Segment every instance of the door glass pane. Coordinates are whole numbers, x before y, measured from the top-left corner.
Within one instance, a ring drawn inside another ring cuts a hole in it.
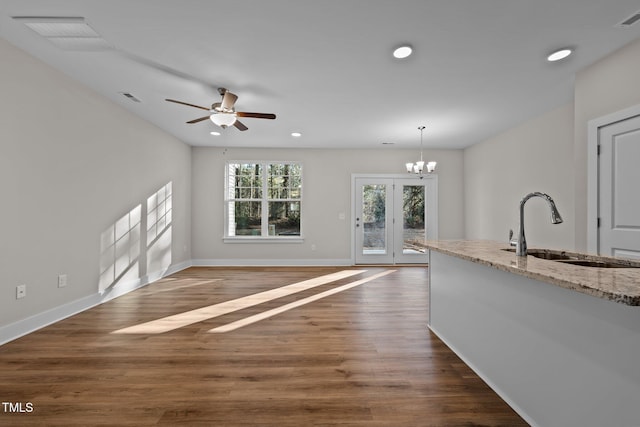
[[[425,248],[418,244],[424,243],[426,238],[425,217],[425,187],[421,185],[417,186],[405,185],[403,188],[403,254],[418,253],[425,253]]]
[[[363,237],[363,243],[362,248],[363,254],[386,254],[386,196],[387,186],[379,184],[363,185],[362,215]]]

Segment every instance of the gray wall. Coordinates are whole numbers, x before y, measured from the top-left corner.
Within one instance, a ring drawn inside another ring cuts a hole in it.
[[[466,148],[464,155],[465,211],[466,237],[506,241],[508,230],[518,226],[517,209],[519,199],[531,190],[548,192],[557,202],[566,223],[559,225],[550,225],[548,211],[543,201],[531,201],[527,203],[526,216],[527,239],[530,244],[587,251],[587,127],[590,120],[640,104],[640,90],[637,83],[640,72],[640,39],[577,73],[575,83],[574,102],[544,114],[479,144]]]
[[[574,181],[575,185],[576,217],[575,225],[576,231],[576,249],[587,251],[587,130],[589,121],[640,104],[640,87],[638,83],[640,74],[640,39],[626,46],[578,73],[575,82],[575,119],[574,160],[575,170]]]
[[[192,259],[224,264],[236,260],[314,261],[349,260],[351,253],[350,179],[353,173],[402,174],[404,161],[415,159],[416,150],[381,149],[369,150],[292,150],[191,148],[0,39],[0,87],[3,97],[0,103],[0,175],[4,187],[0,222],[3,226],[0,248],[0,325],[6,325],[98,293],[99,288],[147,280],[174,266],[187,265]],[[426,157],[439,161],[439,232],[442,239],[463,238],[505,240],[509,228],[517,228],[517,203],[529,191],[546,191],[555,198],[566,223],[556,226],[549,224],[547,207],[541,200],[529,202],[526,213],[529,242],[533,245],[586,249],[586,137],[587,121],[640,103],[640,92],[635,84],[640,71],[640,41],[636,41],[577,74],[574,102],[548,112],[466,150],[426,150]],[[296,160],[305,163],[304,231],[306,239],[303,244],[224,244],[222,216],[223,167],[225,160]],[[148,199],[170,182],[172,190],[170,227],[164,227],[159,236],[148,231]],[[15,300],[15,289],[18,284],[27,284],[27,298]],[[68,274],[68,287],[57,288],[59,274]],[[121,237],[118,244],[111,242],[113,235]],[[344,211],[346,220],[337,218]]]
[[[310,263],[343,262],[351,259],[351,174],[360,173],[400,174],[405,173],[404,164],[420,155],[416,149],[408,151],[395,149],[365,150],[281,149],[229,149],[193,147],[193,221],[192,254],[194,259],[204,264],[221,263],[251,263],[256,260],[268,263],[295,263],[305,260]],[[294,160],[303,162],[304,193],[302,210],[305,241],[301,244],[271,244],[223,243],[223,213],[224,165],[227,160]],[[439,200],[439,238],[460,238],[464,237],[463,211],[462,150],[425,150],[425,159],[438,160]],[[345,213],[345,220],[339,220],[339,213]],[[315,252],[310,246],[315,245]]]
[[[489,140],[466,149],[464,153],[465,213],[466,237],[470,239],[487,239],[507,242],[509,228],[517,232],[519,222],[519,203],[523,196],[532,191],[546,192],[553,198],[564,220],[563,224],[551,225],[550,212],[546,202],[538,198],[531,199],[525,206],[525,220],[527,240],[530,246],[543,246],[564,249],[573,249],[574,234],[573,187],[573,105],[566,105],[527,122]]]
[[[190,259],[190,171],[191,153],[189,147],[41,62],[0,39],[0,92],[2,96],[0,103],[0,181],[3,189],[2,194],[0,253],[0,325],[6,325],[65,304],[97,294],[101,273],[104,286],[139,282],[146,277],[160,274],[170,266]],[[147,200],[169,182],[172,188],[171,224],[161,230],[161,236],[147,240]],[[27,297],[16,301],[16,287],[20,284],[27,284]],[[68,287],[58,288],[59,274],[68,274]],[[110,239],[115,232],[120,238],[116,246]],[[131,211],[134,223],[125,225]]]

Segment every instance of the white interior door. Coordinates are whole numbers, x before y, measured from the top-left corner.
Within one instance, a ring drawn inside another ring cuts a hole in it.
[[[368,177],[355,178],[354,206],[355,232],[355,264],[364,264],[427,263],[427,251],[420,245],[428,238],[437,238],[437,181],[433,175],[428,178]]]
[[[635,116],[600,128],[599,141],[600,146],[598,188],[598,215],[599,219],[598,238],[598,252],[603,255],[609,255],[630,258],[640,258],[640,192],[637,186],[640,181],[640,169],[637,164],[640,157],[640,116]]]

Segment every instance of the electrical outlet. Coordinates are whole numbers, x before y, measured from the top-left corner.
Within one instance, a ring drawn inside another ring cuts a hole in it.
[[[68,283],[67,275],[66,274],[62,274],[58,276],[58,286],[59,288],[66,287]]]
[[[21,299],[25,297],[26,297],[26,284],[22,284],[24,285],[18,285],[16,288],[16,299]]]

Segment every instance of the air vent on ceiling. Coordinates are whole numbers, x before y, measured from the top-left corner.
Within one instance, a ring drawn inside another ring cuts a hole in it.
[[[31,16],[14,16],[13,19],[23,24],[41,36],[63,49],[68,50],[92,51],[110,49],[109,44],[92,28],[88,24],[83,17],[53,17]]]
[[[615,26],[622,28],[627,28],[635,24],[639,21],[640,21],[640,11],[638,11],[624,20]]]
[[[121,92],[122,95],[130,100],[134,102],[140,103],[142,101],[131,93]]]

